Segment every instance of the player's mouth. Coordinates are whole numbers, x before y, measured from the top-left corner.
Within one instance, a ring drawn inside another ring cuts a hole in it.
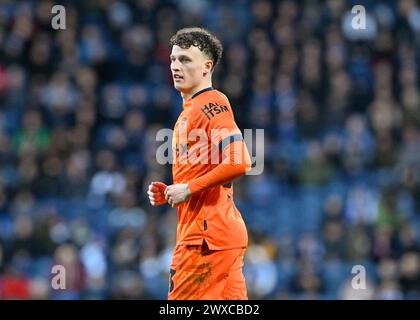
[[[174,74],[173,77],[174,81],[177,82],[181,81],[183,78],[183,77],[177,74]]]

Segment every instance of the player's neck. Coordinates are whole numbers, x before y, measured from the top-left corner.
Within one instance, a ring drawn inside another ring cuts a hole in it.
[[[212,87],[212,83],[211,80],[203,83],[191,90],[187,92],[181,92],[181,95],[184,103],[195,94],[200,91],[209,87]]]

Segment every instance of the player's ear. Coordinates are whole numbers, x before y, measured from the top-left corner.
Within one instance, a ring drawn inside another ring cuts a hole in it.
[[[211,60],[207,60],[205,63],[205,69],[203,73],[203,76],[205,76],[210,73],[211,73],[213,66],[213,61]]]

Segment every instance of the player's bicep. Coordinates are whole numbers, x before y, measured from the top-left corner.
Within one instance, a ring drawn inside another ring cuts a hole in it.
[[[234,165],[238,165],[243,167],[245,171],[249,171],[252,165],[249,152],[245,142],[241,139],[232,139],[226,138],[230,140],[223,148],[221,152],[222,154],[222,164]]]
[[[209,102],[197,109],[196,118],[196,124],[201,128],[205,128],[205,129],[211,148],[212,159],[217,159],[221,160],[219,156],[225,150],[226,146],[235,141],[243,141],[242,134],[234,120],[234,115],[231,106],[227,100],[216,100],[213,102]]]
[[[242,134],[235,122],[232,112],[229,107],[227,112],[218,114],[209,120],[208,127],[208,133],[211,138],[212,143],[218,146],[223,142],[225,144],[227,138],[232,137],[236,137],[232,139],[238,139],[239,136],[242,137]]]

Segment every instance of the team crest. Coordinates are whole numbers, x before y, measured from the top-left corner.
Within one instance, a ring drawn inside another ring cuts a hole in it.
[[[186,128],[187,124],[187,118],[185,117],[180,121],[179,126],[179,130],[184,130]]]

